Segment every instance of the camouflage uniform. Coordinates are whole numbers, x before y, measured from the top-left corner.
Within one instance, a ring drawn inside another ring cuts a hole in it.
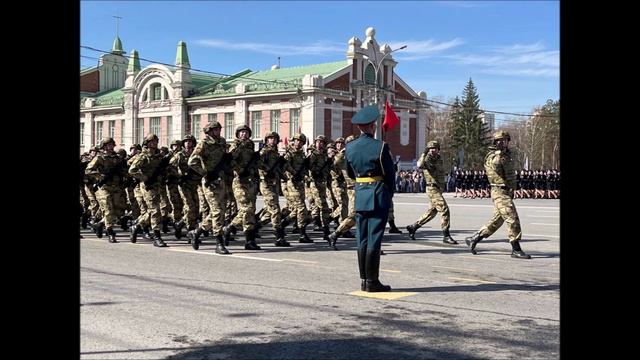
[[[281,213],[279,204],[278,185],[280,181],[279,172],[284,159],[280,156],[277,147],[279,140],[279,136],[276,132],[272,132],[264,138],[265,145],[260,152],[261,159],[260,166],[258,170],[260,178],[260,190],[264,200],[264,207],[263,215],[270,219],[276,239],[275,245],[278,246],[291,246],[285,239],[284,230],[281,225]],[[275,138],[275,145],[269,145],[267,140],[270,138]]]
[[[199,237],[202,232],[211,230],[213,235],[217,241],[216,253],[225,254],[229,254],[228,250],[225,248],[222,236],[222,231],[224,223],[225,193],[225,181],[221,176],[224,172],[224,167],[228,159],[225,145],[226,141],[222,138],[213,134],[212,129],[221,129],[221,125],[217,122],[207,124],[203,129],[206,135],[204,139],[198,143],[188,160],[188,164],[198,175],[202,176],[201,182],[202,186],[202,190],[210,211],[209,216],[203,219],[201,224],[195,231],[191,231],[189,235],[192,239],[192,247],[197,250],[200,242]]]
[[[297,222],[300,233],[299,242],[308,243],[313,242],[306,233],[307,208],[305,202],[305,183],[304,179],[308,171],[308,164],[303,148],[297,149],[293,145],[290,150],[285,156],[286,162],[283,167],[288,178],[287,186],[287,190],[289,194],[291,214],[285,220],[284,226],[293,221],[294,217]],[[293,140],[299,140],[303,145],[306,141],[306,135],[299,133],[293,136]]]
[[[517,185],[514,172],[512,166],[511,154],[507,146],[510,136],[507,131],[499,130],[493,136],[494,146],[489,146],[489,151],[485,157],[484,162],[484,167],[491,186],[491,197],[494,203],[494,214],[491,220],[477,232],[470,237],[466,238],[466,242],[474,255],[477,254],[475,247],[481,240],[490,236],[506,222],[509,241],[512,246],[512,257],[517,258],[530,259],[530,255],[524,253],[521,248],[519,243],[522,235],[520,223],[518,215],[513,199],[513,193]],[[501,143],[496,146],[497,142]]]
[[[329,236],[331,245],[335,250],[338,237],[347,237],[351,238],[355,237],[349,230],[356,224],[355,217],[356,212],[355,209],[355,181],[349,177],[347,170],[347,166],[345,157],[346,147],[340,150],[341,160],[336,160],[337,165],[340,169],[345,180],[345,185],[348,201],[348,210],[347,215],[341,222],[333,233]],[[345,145],[356,138],[352,134],[345,139]]]
[[[336,219],[340,222],[344,221],[348,215],[348,197],[346,187],[346,180],[342,170],[346,170],[345,151],[346,151],[344,147],[339,151],[337,151],[333,159],[333,162],[330,168],[332,190],[336,203],[335,209],[331,215],[331,218]],[[336,142],[344,143],[344,139],[338,138]]]
[[[116,239],[113,227],[124,213],[126,207],[126,203],[121,184],[126,168],[124,161],[114,151],[105,151],[93,158],[86,168],[85,172],[97,185],[96,197],[104,216],[103,219],[107,234],[109,235],[109,242],[116,243]],[[102,141],[102,148],[109,143],[115,145],[115,141],[111,138],[104,138]]]
[[[183,140],[185,142],[191,142],[192,146],[190,152],[185,148],[175,152],[171,159],[169,164],[170,168],[170,172],[175,173],[177,177],[178,189],[183,205],[182,214],[182,218],[174,218],[175,237],[179,239],[182,237],[182,228],[186,225],[188,231],[196,230],[198,212],[199,210],[198,185],[201,181],[202,176],[196,173],[188,164],[189,157],[193,153],[195,145],[197,145],[197,141],[193,135],[186,135]]]
[[[326,185],[329,168],[331,161],[327,156],[325,150],[316,148],[311,151],[309,158],[309,169],[311,176],[311,188],[312,194],[316,208],[316,214],[312,213],[312,217],[316,218],[320,216],[325,241],[328,240],[329,231],[330,213],[326,197]],[[319,135],[314,141],[320,141],[326,144],[326,139],[323,135]]]
[[[127,173],[125,176],[125,190],[130,211],[130,215],[133,219],[137,219],[140,215],[141,212],[140,207],[135,195],[135,189],[139,183],[131,176]],[[130,151],[135,148],[139,152],[135,155],[129,155],[126,160],[128,169],[132,162],[132,158],[137,155],[143,149],[139,144],[135,144],[130,147]]]
[[[93,189],[93,182],[94,180],[89,177],[85,176],[84,181],[85,182],[84,189],[85,195],[89,201],[89,207],[91,215],[91,219],[93,224],[98,224],[103,216],[98,200],[96,198],[95,192]],[[86,162],[85,167],[85,171],[88,163],[100,153],[100,149],[97,147],[93,147],[90,152],[89,156],[84,159]],[[92,151],[94,154],[90,155]]]
[[[171,218],[173,220],[174,224],[183,218],[183,209],[184,205],[180,193],[178,185],[178,174],[175,167],[171,169],[167,168],[166,190],[170,204],[172,209]],[[178,140],[174,140],[171,145],[172,150],[170,150],[168,155],[170,163],[174,155],[180,152],[182,145],[182,141]],[[176,146],[176,150],[172,149]]]
[[[438,212],[441,214],[441,227],[444,235],[443,242],[450,244],[457,244],[457,242],[451,238],[449,231],[450,225],[450,212],[446,201],[442,195],[444,187],[444,167],[442,159],[438,152],[430,152],[430,149],[440,149],[440,144],[436,141],[429,141],[424,153],[420,157],[417,163],[419,169],[423,169],[424,177],[426,181],[426,193],[430,202],[430,208],[413,224],[406,227],[408,231],[411,239],[415,240],[415,231],[419,228],[435,217]]]
[[[129,169],[129,173],[134,177],[140,181],[140,187],[147,209],[138,218],[131,229],[131,242],[136,242],[136,236],[140,229],[150,226],[154,233],[154,246],[163,247],[167,246],[162,239],[160,233],[160,229],[162,224],[161,205],[161,193],[164,183],[161,174],[162,170],[166,165],[167,159],[163,157],[159,150],[146,147],[149,142],[158,142],[158,137],[154,134],[148,134],[143,143],[144,148],[139,156],[135,157]]]

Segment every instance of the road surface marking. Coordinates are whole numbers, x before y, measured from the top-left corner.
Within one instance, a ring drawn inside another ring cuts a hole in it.
[[[404,297],[415,295],[418,293],[416,292],[371,292],[359,291],[355,291],[348,294],[352,295],[379,299],[389,300],[393,300]]]
[[[294,259],[283,259],[281,260],[288,261],[304,263],[316,264],[319,262],[313,261],[298,260]]]
[[[475,272],[478,270],[471,269],[459,268],[451,267],[441,266],[431,265],[431,267],[441,268],[457,270],[470,271]]]
[[[388,272],[395,273],[399,273],[402,271],[393,270],[379,269],[379,271]]]

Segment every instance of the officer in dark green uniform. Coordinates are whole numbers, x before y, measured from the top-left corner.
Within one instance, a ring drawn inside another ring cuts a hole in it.
[[[379,109],[375,104],[362,108],[350,121],[357,125],[362,133],[359,138],[347,144],[346,149],[347,170],[349,177],[356,180],[355,187],[356,234],[358,261],[361,283],[361,290],[369,292],[379,292],[390,291],[392,287],[382,284],[379,280],[379,272],[381,249],[381,244],[387,221],[390,204],[394,191],[395,174],[393,161],[387,144],[374,138],[376,127],[376,121],[380,115]]]

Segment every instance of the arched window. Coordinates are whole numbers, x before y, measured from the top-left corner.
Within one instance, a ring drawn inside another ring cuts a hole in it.
[[[365,70],[364,79],[366,84],[375,85],[376,83],[376,76],[374,68],[371,64],[368,64],[368,65]]]
[[[162,87],[161,84],[157,83],[151,85],[151,101],[161,100],[161,91]]]

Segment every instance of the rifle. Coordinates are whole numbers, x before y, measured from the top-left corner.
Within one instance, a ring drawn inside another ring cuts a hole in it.
[[[206,177],[205,186],[209,186],[211,182],[218,180],[220,176],[220,171],[222,171],[223,167],[224,166],[230,161],[232,157],[231,153],[224,153],[221,158],[220,160],[213,169],[207,172]]]
[[[266,173],[265,177],[269,178],[273,178],[277,173],[281,173],[282,169],[280,168],[286,163],[286,159],[282,156],[279,156],[275,163],[270,169],[266,171]]]
[[[251,157],[251,158],[245,167],[243,171],[239,173],[240,178],[241,177],[245,177],[250,175],[249,171],[250,172],[255,162],[259,159],[260,155],[259,151],[254,151]]]
[[[333,163],[332,159],[329,158],[328,157],[322,167],[318,170],[312,171],[312,174],[314,178],[318,178],[321,177],[323,170],[329,165]]]
[[[148,180],[144,182],[145,186],[150,186],[154,184],[161,173],[168,164],[170,159],[167,157],[163,157],[158,165],[152,174],[148,179]]]
[[[304,178],[303,173],[307,171],[308,171],[309,163],[309,157],[305,157],[303,161],[302,165],[298,171],[292,176],[291,180],[294,181],[302,181]]]
[[[125,162],[121,160],[118,163],[112,167],[104,176],[102,179],[95,183],[94,188],[94,190],[100,188],[110,180],[112,179],[115,174],[123,171]]]

